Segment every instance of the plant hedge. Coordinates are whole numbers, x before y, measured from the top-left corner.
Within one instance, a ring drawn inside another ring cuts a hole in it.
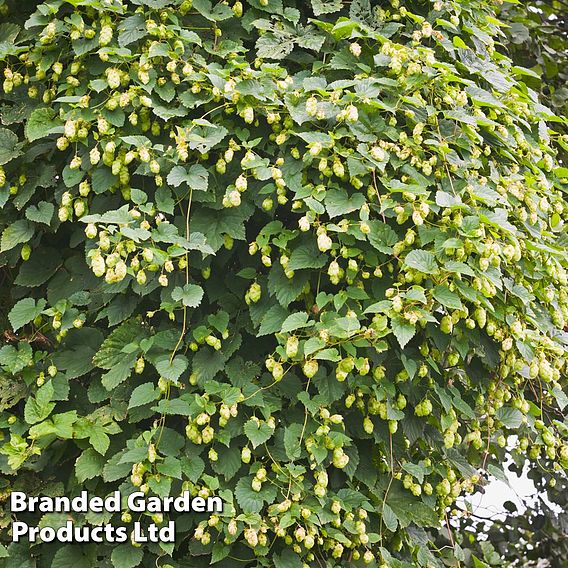
[[[1,2],[0,49],[4,82],[0,111],[0,260],[4,342],[0,350],[0,464],[3,505],[12,489],[45,495],[76,495],[84,488],[94,495],[141,490],[150,495],[219,495],[225,502],[223,515],[177,515],[177,543],[133,546],[10,543],[10,511],[4,508],[0,566],[29,568],[260,566],[287,568],[350,566],[488,566],[468,549],[469,535],[451,530],[458,497],[476,490],[489,475],[502,478],[506,451],[553,464],[551,474],[561,477],[568,463],[566,404],[568,294],[567,169],[556,161],[557,148],[568,144],[558,127],[562,122],[524,82],[539,76],[504,55],[503,28],[492,1],[248,0],[55,0],[43,2]],[[132,515],[75,514],[76,524],[131,524]],[[68,516],[51,513],[24,517],[32,524],[59,526]],[[169,515],[154,513],[141,521],[165,524]]]

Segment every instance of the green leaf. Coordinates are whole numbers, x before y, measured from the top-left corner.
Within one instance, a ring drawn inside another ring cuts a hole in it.
[[[119,453],[112,456],[105,465],[102,472],[102,476],[105,482],[109,482],[116,481],[125,477],[131,473],[131,463],[120,463],[123,453]]]
[[[371,245],[379,251],[388,254],[392,254],[392,246],[398,242],[398,236],[394,230],[388,225],[380,221],[370,221],[369,224],[371,231],[368,235],[368,238]]]
[[[217,211],[213,211],[206,209],[200,209],[198,213],[192,216],[191,226],[192,230],[200,233],[205,236],[207,244],[215,251],[219,250],[223,246],[225,233],[237,240],[245,240],[246,235],[244,224],[244,220],[248,218],[250,212],[247,213],[246,207],[243,203],[239,208]]]
[[[241,451],[239,447],[236,446],[225,449],[221,452],[220,458],[216,461],[211,463],[211,467],[217,474],[222,475],[227,481],[233,478],[242,466],[241,455]]]
[[[154,384],[150,382],[140,385],[135,388],[130,397],[128,408],[133,408],[141,406],[147,404],[156,400],[159,398],[160,392],[158,388],[156,388]]]
[[[414,336],[416,332],[416,326],[410,323],[403,318],[397,316],[391,320],[391,325],[393,332],[397,339],[402,349],[403,349]]]
[[[118,42],[121,47],[123,47],[137,41],[145,36],[147,32],[145,28],[145,21],[142,14],[136,14],[129,17],[122,21],[118,28],[119,35],[118,36]]]
[[[93,359],[93,364],[104,369],[111,369],[116,365],[124,361],[125,357],[124,346],[131,344],[138,345],[138,342],[144,338],[145,334],[139,321],[133,319],[125,322],[115,329],[103,342]],[[134,354],[130,353],[131,357]]]
[[[179,459],[172,456],[167,456],[162,463],[157,464],[157,471],[163,475],[164,475],[178,479],[182,479],[182,467],[181,462]]]
[[[40,201],[37,206],[32,205],[26,209],[26,218],[34,222],[39,223],[50,224],[55,210],[55,206],[51,203]]]
[[[90,428],[89,441],[92,445],[94,449],[102,455],[104,455],[108,449],[110,445],[110,439],[104,430],[103,427],[97,424],[93,424]]]
[[[205,465],[202,459],[197,455],[192,455],[191,457],[185,456],[181,458],[182,464],[182,472],[188,479],[194,483],[200,478],[205,469]]]
[[[19,342],[17,348],[12,345],[5,345],[0,350],[0,363],[6,370],[12,374],[18,373],[33,362],[33,352],[29,343],[23,342]]]
[[[55,406],[55,403],[51,402],[53,396],[54,390],[52,382],[50,381],[39,388],[35,397],[28,398],[24,410],[24,418],[28,424],[35,424],[42,421],[47,418]]]
[[[51,568],[92,568],[94,559],[90,556],[83,553],[86,547],[79,547],[72,545],[66,545],[58,549],[51,564]]]
[[[439,285],[434,289],[433,294],[434,298],[443,305],[451,309],[462,309],[462,303],[460,298],[456,293],[451,291],[447,285]]]
[[[10,250],[19,244],[27,242],[31,239],[34,234],[34,227],[27,220],[21,219],[16,221],[4,229],[0,242],[0,252],[4,252]]]
[[[172,292],[172,299],[175,301],[181,301],[184,306],[195,308],[199,306],[203,298],[204,292],[200,286],[193,284],[187,284],[182,287],[177,286]]]
[[[251,418],[244,424],[244,431],[246,435],[251,442],[254,448],[264,443],[273,435],[274,431],[266,422],[259,421]]]
[[[62,260],[56,249],[46,247],[42,247],[33,251],[29,260],[21,265],[20,270],[14,283],[20,286],[31,287],[39,286],[45,283],[57,271],[61,264]]]
[[[438,267],[434,255],[430,252],[422,250],[413,250],[408,253],[404,261],[407,266],[425,274],[434,274],[438,269]]]
[[[211,564],[215,564],[215,563],[219,562],[227,557],[231,550],[230,546],[217,542],[213,546],[211,557]]]
[[[273,561],[275,568],[302,568],[303,564],[298,554],[293,551],[289,549],[285,549],[279,554],[274,555]]]
[[[199,151],[202,155],[210,151],[209,150],[222,141],[227,135],[229,131],[223,126],[213,124],[205,120],[193,120],[193,128],[190,130],[186,130],[186,137],[189,142],[190,149]]]
[[[25,126],[25,134],[28,141],[32,142],[49,135],[55,129],[61,126],[61,122],[56,119],[56,111],[52,108],[36,108],[31,114]]]
[[[258,337],[275,333],[280,331],[283,323],[286,319],[288,315],[288,310],[277,304],[270,308],[262,318],[257,336]]]
[[[181,376],[188,367],[189,363],[188,359],[183,355],[177,355],[171,360],[171,355],[163,355],[155,363],[156,369],[161,376],[170,381],[177,382]]]
[[[103,166],[98,166],[92,173],[91,177],[92,181],[93,192],[96,194],[102,194],[108,191],[118,180],[118,176],[115,176],[110,168]]]
[[[482,561],[474,555],[472,555],[472,558],[474,562],[474,568],[490,568],[486,563]]]
[[[365,196],[361,193],[355,193],[350,197],[345,190],[330,190],[326,193],[325,200],[326,209],[330,218],[349,213],[360,209],[366,202]]]
[[[485,106],[497,108],[503,108],[504,105],[491,94],[487,91],[476,86],[470,86],[466,88],[466,91],[476,105],[477,106]]]
[[[11,130],[4,128],[0,128],[0,165],[4,165],[20,155],[21,153],[19,149],[18,138]]]
[[[288,265],[288,270],[311,269],[318,269],[323,267],[326,265],[327,261],[326,255],[320,253],[315,243],[310,243],[294,249],[290,257]]]
[[[112,564],[114,568],[134,568],[141,565],[144,554],[143,549],[139,547],[137,548],[130,543],[123,543],[113,548],[111,556]]]
[[[92,479],[100,475],[103,469],[105,462],[105,458],[101,455],[91,448],[87,448],[77,459],[75,463],[75,472],[79,483],[84,483],[85,480]]]
[[[309,315],[305,312],[298,312],[288,316],[282,325],[281,332],[286,333],[302,328],[313,326],[316,323],[313,321],[309,321]]]
[[[13,330],[16,331],[36,318],[42,312],[46,305],[46,301],[42,299],[37,302],[32,298],[24,298],[15,304],[8,314],[8,318]]]
[[[304,429],[302,425],[298,423],[294,423],[287,427],[286,428],[284,434],[284,445],[287,457],[291,460],[299,458],[301,454],[300,438]]]
[[[124,358],[100,378],[103,385],[108,391],[112,390],[130,377],[135,361],[135,354],[124,355]]]
[[[167,177],[168,184],[174,187],[179,187],[182,183],[186,183],[191,189],[202,191],[208,190],[208,179],[209,173],[203,166],[198,164],[190,167],[188,171],[184,166],[176,166],[172,168]]]
[[[392,508],[386,503],[384,503],[383,508],[383,521],[388,530],[392,532],[395,532],[398,525],[398,520]]]
[[[523,422],[523,415],[521,411],[515,408],[503,406],[497,410],[495,415],[498,420],[502,422],[505,427],[512,429],[516,429],[520,427]]]
[[[270,503],[273,502],[277,494],[277,489],[274,485],[267,483],[264,484],[260,492],[255,492],[251,486],[251,478],[247,477],[242,477],[237,483],[235,489],[234,494],[238,504],[245,513],[257,513],[262,510],[264,502]]]
[[[296,274],[292,279],[288,279],[279,263],[271,268],[268,280],[268,288],[271,295],[275,297],[282,306],[286,307],[300,295],[309,276],[308,272]]]
[[[342,0],[311,0],[312,8],[315,16],[319,16],[325,14],[333,13],[338,11],[342,9],[343,4]]]

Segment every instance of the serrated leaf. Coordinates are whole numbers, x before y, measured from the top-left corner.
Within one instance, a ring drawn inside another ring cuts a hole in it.
[[[17,347],[10,345],[6,345],[0,348],[0,365],[7,371],[12,374],[16,374],[32,363],[33,357],[33,351],[29,343],[19,342]]]
[[[518,409],[511,407],[503,406],[497,410],[495,415],[498,420],[502,422],[505,427],[512,429],[516,429],[520,427],[523,422],[523,416],[522,412]]]
[[[168,184],[174,187],[179,187],[182,183],[186,183],[191,189],[202,191],[207,190],[209,173],[203,166],[198,164],[190,167],[188,171],[184,166],[174,166],[167,176],[167,180]]]
[[[447,285],[439,285],[434,289],[433,294],[434,298],[443,305],[451,309],[462,309],[462,303],[460,297],[456,293],[451,291]]]
[[[266,422],[249,419],[244,426],[244,431],[254,448],[266,442],[273,435],[274,431]]]
[[[135,361],[135,354],[124,354],[123,359],[112,367],[108,372],[102,375],[101,380],[104,387],[109,391],[114,389],[123,382],[128,379],[131,374]]]
[[[157,400],[159,397],[160,392],[158,388],[156,388],[154,384],[150,382],[140,385],[135,388],[130,397],[128,408],[133,408],[141,406]]]
[[[184,306],[195,308],[199,306],[202,300],[204,293],[203,289],[199,286],[194,284],[187,284],[182,287],[176,287],[172,292],[172,299],[175,301],[181,301]]]
[[[102,472],[105,462],[105,458],[100,454],[91,448],[87,448],[77,459],[75,463],[75,472],[77,479],[80,483],[98,476]]]
[[[104,455],[108,449],[110,445],[110,439],[104,430],[103,427],[98,424],[93,424],[90,429],[89,441],[92,445],[94,449],[102,455]]]
[[[292,279],[288,279],[279,263],[271,268],[268,279],[268,288],[271,295],[275,297],[282,306],[286,307],[300,295],[309,276],[308,272],[296,274]]]
[[[285,549],[279,554],[274,555],[273,559],[275,568],[302,568],[303,564],[301,559],[297,553],[289,549]]]
[[[184,456],[182,459],[182,472],[185,477],[191,481],[195,483],[200,478],[202,474],[205,469],[205,464],[201,458],[196,455],[190,456],[192,457]]]
[[[93,559],[91,555],[84,554],[85,547],[79,547],[72,545],[66,545],[58,549],[51,564],[51,568],[91,568]]]
[[[10,250],[19,244],[27,242],[31,239],[34,234],[34,227],[27,220],[21,219],[16,221],[4,229],[0,242],[0,252],[4,252]]]
[[[42,299],[37,302],[32,298],[24,298],[15,304],[8,314],[8,318],[13,330],[16,331],[36,318],[42,312],[46,305],[46,301]]]
[[[258,337],[275,333],[280,331],[284,322],[289,314],[287,310],[278,304],[276,304],[270,308],[262,318],[257,336]]]
[[[5,128],[0,128],[0,165],[4,165],[20,155],[21,153],[18,147],[18,136],[10,130]]]
[[[128,45],[144,37],[147,33],[145,26],[145,20],[142,14],[136,14],[125,19],[118,27],[118,42],[121,47]]]
[[[160,463],[156,466],[158,472],[164,475],[178,479],[182,479],[182,468],[180,459],[176,458],[172,456],[167,456],[164,461]]]
[[[388,225],[380,221],[374,221],[370,221],[369,224],[371,231],[368,235],[368,238],[371,245],[379,251],[388,254],[392,254],[392,246],[397,243],[399,239],[395,231]]]
[[[366,197],[361,193],[355,193],[350,197],[345,190],[330,190],[326,193],[325,200],[325,206],[330,218],[332,218],[358,210],[366,203]]]
[[[118,453],[111,457],[103,468],[102,475],[105,482],[110,482],[118,480],[128,476],[131,472],[131,463],[120,463],[123,453]]]
[[[284,445],[287,457],[291,460],[299,458],[301,454],[300,438],[304,429],[302,425],[298,423],[294,423],[287,427],[286,428],[284,434]]]
[[[237,482],[234,493],[237,502],[241,508],[246,513],[257,513],[262,510],[264,502],[270,503],[273,502],[277,494],[277,489],[274,485],[267,483],[264,484],[260,492],[255,492],[251,486],[251,478],[247,477],[243,477]]]
[[[114,568],[134,568],[140,565],[142,561],[144,553],[142,548],[138,547],[139,548],[133,547],[131,543],[123,543],[113,548],[111,556],[112,564]]]
[[[284,333],[288,333],[295,330],[312,326],[316,323],[313,321],[309,321],[309,315],[305,312],[298,312],[288,316],[282,325],[281,332]]]
[[[396,317],[391,320],[391,325],[393,332],[397,339],[402,349],[404,349],[407,344],[414,336],[416,332],[416,326],[410,323],[406,320],[400,317]]]
[[[36,108],[31,114],[26,123],[25,130],[26,138],[31,142],[47,136],[52,133],[53,129],[61,126],[61,122],[55,119],[56,113],[54,109],[50,108]]]
[[[52,382],[50,381],[39,388],[35,396],[28,398],[24,410],[24,418],[28,424],[36,424],[46,419],[54,408],[55,404],[52,400],[54,390]]]
[[[343,4],[342,0],[311,0],[312,8],[315,16],[320,16],[320,15],[333,13],[338,11],[342,9]]]
[[[223,369],[225,365],[225,361],[222,354],[218,351],[211,352],[211,350],[206,349],[202,349],[194,355],[192,362],[192,370],[196,375],[199,382],[203,383],[214,378],[217,373]]]
[[[211,463],[211,467],[217,474],[222,475],[227,481],[233,478],[242,466],[241,455],[241,450],[237,447],[231,447],[223,450],[219,460]]]
[[[383,508],[383,521],[388,530],[392,532],[395,532],[398,525],[398,520],[392,508],[386,503],[384,503]]]
[[[161,376],[170,381],[177,382],[189,365],[188,359],[183,355],[176,355],[172,360],[170,355],[165,355],[156,360],[155,365],[156,369]]]
[[[315,243],[308,243],[310,244],[303,245],[293,250],[288,263],[288,270],[311,269],[319,269],[326,265],[327,261],[326,255],[320,253]]]
[[[295,43],[293,38],[290,34],[286,37],[277,37],[271,33],[267,33],[258,38],[256,45],[257,57],[265,59],[270,59],[279,60],[283,59],[293,51]]]
[[[116,365],[124,361],[126,355],[123,350],[124,347],[132,343],[137,345],[139,341],[145,337],[140,324],[137,320],[128,320],[115,329],[103,342],[93,359],[93,364],[104,369],[111,369]]]
[[[408,253],[404,261],[407,266],[425,274],[433,274],[437,271],[438,267],[434,256],[431,252],[422,250],[413,250]]]
[[[32,205],[26,209],[26,215],[27,219],[37,223],[43,223],[49,225],[52,219],[53,215],[55,211],[55,206],[51,203],[40,201],[36,207],[36,205]]]

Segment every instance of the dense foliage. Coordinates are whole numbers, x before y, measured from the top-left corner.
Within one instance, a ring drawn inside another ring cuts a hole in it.
[[[501,477],[508,434],[517,434],[513,456],[545,464],[551,476],[561,479],[568,464],[567,428],[565,424],[568,314],[567,169],[558,165],[555,148],[568,142],[558,131],[563,119],[541,103],[534,85],[538,73],[512,62],[500,45],[506,38],[492,2],[328,0],[230,0],[54,0],[50,2],[3,2],[0,47],[4,78],[0,120],[0,252],[4,345],[0,348],[1,470],[4,502],[12,489],[47,495],[75,495],[84,487],[103,497],[118,488],[126,494],[139,488],[151,495],[220,495],[226,503],[222,516],[178,515],[176,544],[120,545],[9,544],[9,530],[3,531],[5,566],[33,567],[236,566],[482,566],[501,562],[494,555],[480,558],[465,532],[453,532],[449,520],[456,498],[475,489],[490,474]],[[77,514],[74,522],[129,524],[133,517],[126,511],[121,515]],[[67,515],[25,516],[30,523],[58,526]],[[163,523],[169,516],[156,513],[142,520]],[[11,515],[5,510],[0,522],[8,529]]]
[[[568,113],[568,4],[563,0],[533,0],[528,2],[504,4],[500,16],[507,25],[504,45],[514,61],[534,71],[540,76],[527,79],[527,83],[533,88],[540,91],[541,97],[558,115],[566,117]],[[563,144],[563,161],[566,161],[567,146]]]

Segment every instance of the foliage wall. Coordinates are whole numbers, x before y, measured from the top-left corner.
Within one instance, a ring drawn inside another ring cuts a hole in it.
[[[466,532],[452,530],[448,522],[456,499],[482,485],[489,474],[502,478],[507,435],[518,435],[514,456],[527,458],[561,480],[568,462],[565,419],[568,300],[567,169],[557,163],[558,148],[567,148],[561,118],[538,99],[539,75],[507,57],[505,28],[490,0],[407,2],[258,0],[215,2],[208,0],[58,0],[1,3],[0,49],[3,71],[0,137],[0,298],[5,342],[0,349],[0,463],[3,505],[12,489],[46,495],[76,495],[84,488],[97,495],[141,490],[150,495],[220,495],[226,503],[222,516],[177,515],[177,544],[119,545],[10,544],[10,511],[2,510],[3,565],[28,567],[273,566],[283,568],[350,566],[486,566],[500,561],[472,549]],[[76,524],[131,524],[131,514],[75,516]],[[68,516],[29,514],[28,523],[57,526]],[[167,522],[168,514],[143,516],[142,522]]]

